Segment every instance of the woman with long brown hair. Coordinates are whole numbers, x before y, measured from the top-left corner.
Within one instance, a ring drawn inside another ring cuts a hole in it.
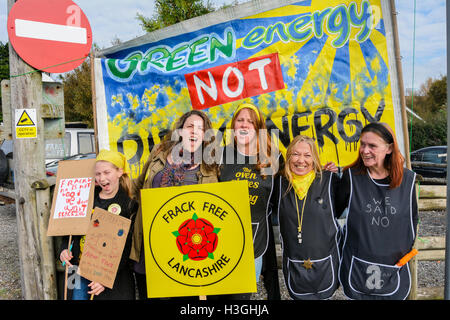
[[[339,277],[346,296],[351,299],[371,299],[375,300],[390,299],[405,299],[409,294],[411,278],[408,262],[404,258],[409,257],[416,237],[418,214],[414,183],[415,179],[415,173],[403,167],[404,159],[400,152],[395,135],[390,127],[384,123],[370,123],[362,129],[360,140],[360,146],[357,160],[345,170],[341,182],[340,202],[346,205],[349,209],[344,230],[344,237]]]
[[[165,137],[159,145],[154,146],[145,165],[139,177],[133,181],[133,195],[140,202],[140,190],[144,188],[155,188],[219,182],[217,177],[218,171],[217,164],[204,158],[201,151],[214,142],[214,136],[205,137],[205,133],[210,132],[212,128],[211,122],[204,112],[196,110],[191,110],[180,117],[176,122],[173,128]],[[135,260],[134,269],[140,300],[147,297],[143,240],[142,209],[138,209],[134,227],[130,259]]]

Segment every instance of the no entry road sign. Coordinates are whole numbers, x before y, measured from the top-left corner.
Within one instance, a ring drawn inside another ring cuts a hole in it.
[[[10,41],[18,55],[27,63],[37,69],[52,73],[61,73],[69,71],[79,66],[88,55],[92,44],[92,32],[88,19],[79,6],[70,0],[20,0],[14,4],[8,16],[7,28]]]

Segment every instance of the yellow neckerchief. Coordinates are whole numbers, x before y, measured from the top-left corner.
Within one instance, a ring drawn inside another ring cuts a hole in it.
[[[298,197],[302,200],[303,200],[306,195],[308,191],[310,186],[314,180],[315,178],[315,171],[313,170],[306,174],[307,175],[300,176],[293,173],[292,175],[293,179],[292,184],[295,191]]]

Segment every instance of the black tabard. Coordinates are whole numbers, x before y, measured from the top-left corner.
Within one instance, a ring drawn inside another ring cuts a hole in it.
[[[228,146],[223,149],[220,174],[219,181],[246,180],[248,181],[249,198],[251,213],[252,229],[253,233],[254,255],[255,259],[263,255],[267,248],[268,244],[268,232],[269,202],[273,189],[273,185],[274,179],[272,175],[267,176],[264,178],[260,175],[259,171],[255,169],[256,160],[255,156],[251,157],[243,155],[231,146]]]
[[[279,205],[278,210],[280,225],[280,232],[283,254],[283,272],[286,285],[290,295],[294,299],[310,300],[315,299],[326,299],[332,296],[339,284],[337,277],[339,258],[338,246],[340,233],[333,209],[331,195],[333,173],[323,171],[322,178],[316,177],[309,189],[306,197],[302,200],[295,196],[295,192],[293,188],[286,194],[289,183],[286,178],[280,176]],[[302,243],[298,243],[298,216],[295,201],[297,201],[299,214],[301,218],[303,203],[306,199],[303,216],[302,229]],[[304,261],[312,262],[312,268],[308,268]]]
[[[390,299],[404,299],[408,296],[411,282],[409,264],[399,267],[395,265],[401,258],[411,250],[415,239],[412,204],[415,173],[405,169],[401,185],[394,189],[389,189],[389,185],[376,183],[368,174],[356,174],[354,170],[350,168],[350,192],[349,209],[345,228],[342,258],[339,274],[339,279],[343,287],[345,295],[352,299],[371,299],[375,300]]]

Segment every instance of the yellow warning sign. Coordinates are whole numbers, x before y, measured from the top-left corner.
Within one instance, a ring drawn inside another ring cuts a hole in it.
[[[32,120],[28,114],[26,110],[24,110],[16,125],[17,126],[35,126],[35,124]]]
[[[16,138],[37,138],[36,117],[36,109],[15,109],[15,120],[16,118],[15,124]]]
[[[37,136],[37,131],[35,126],[31,127],[16,127],[16,138],[36,138]]]

